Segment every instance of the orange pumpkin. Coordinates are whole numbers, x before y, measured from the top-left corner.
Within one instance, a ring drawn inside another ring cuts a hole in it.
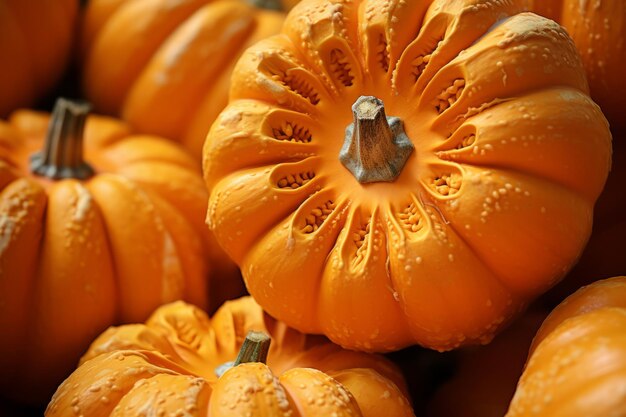
[[[564,26],[574,41],[581,55],[590,85],[592,98],[598,103],[609,120],[612,126],[626,128],[626,121],[623,114],[623,110],[626,105],[626,84],[623,80],[626,60],[626,3],[622,0],[596,0],[592,1],[570,0],[529,0],[531,10],[554,20]]]
[[[224,304],[211,320],[200,309],[178,302],[159,308],[145,324],[130,325],[109,329],[95,341],[82,359],[79,367],[57,390],[46,410],[46,417],[85,415],[90,417],[132,415],[141,411],[144,415],[245,416],[383,416],[396,417],[414,415],[404,393],[404,383],[399,371],[383,357],[344,350],[322,338],[304,335],[271,318],[249,296]],[[252,329],[271,336],[272,342],[268,349],[265,338],[255,339],[245,336]],[[238,364],[225,372],[222,365],[236,359]],[[267,365],[262,360],[266,355]]]
[[[593,417],[622,416],[626,408],[626,310],[626,277],[617,277],[596,282],[579,290],[557,306],[544,322],[534,338],[529,357],[506,417],[543,416]]]
[[[204,176],[211,192],[207,221],[226,252],[240,265],[250,294],[271,314],[303,332],[322,333],[341,346],[372,351],[392,350],[415,343],[443,351],[466,343],[487,342],[524,304],[553,285],[573,266],[590,233],[593,207],[608,174],[612,141],[605,118],[588,96],[584,72],[573,44],[558,24],[530,13],[518,14],[519,4],[481,0],[445,1],[316,0],[298,4],[290,13],[281,34],[261,42],[244,53],[232,77],[231,102],[211,128],[204,150]]]
[[[140,132],[156,134],[180,141],[199,158],[203,142],[210,125],[227,103],[228,82],[237,58],[245,48],[262,38],[278,32],[285,15],[275,10],[281,3],[277,1],[207,0],[186,0],[173,2],[168,0],[91,0],[87,6],[83,23],[83,85],[86,96],[99,111],[120,116]]]
[[[206,307],[207,243],[203,219],[207,196],[196,162],[176,145],[164,139],[131,134],[129,127],[114,119],[92,116],[87,120],[83,138],[87,105],[60,99],[52,116],[25,110],[14,113],[7,122],[0,122],[0,306],[0,384],[3,394],[17,396],[23,401],[36,402],[49,397],[56,386],[69,372],[94,337],[111,324],[145,319],[158,305],[182,298]]]
[[[34,3],[22,0],[0,0],[0,73],[0,117],[5,117],[16,108],[32,105],[52,88],[61,77],[69,59],[79,5],[77,0],[41,0]]]

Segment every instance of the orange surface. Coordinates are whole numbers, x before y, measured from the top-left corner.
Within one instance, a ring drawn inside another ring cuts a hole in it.
[[[96,175],[87,180],[51,180],[31,174],[29,164],[30,155],[42,149],[49,118],[48,114],[20,111],[13,114],[8,122],[0,122],[0,302],[0,370],[0,385],[6,396],[18,395],[21,401],[35,403],[49,397],[53,390],[69,373],[84,350],[97,334],[111,324],[143,320],[160,304],[183,298],[202,306],[207,306],[208,236],[204,222],[207,194],[195,161],[180,148],[167,140],[150,136],[133,135],[126,124],[110,118],[90,116],[86,123],[84,142],[85,159],[96,170]]]
[[[626,277],[618,277],[596,282],[579,290],[564,301],[548,316],[533,341],[529,358],[506,417],[540,416],[545,417],[600,417],[624,415],[626,408],[626,362],[624,353],[626,349]]]

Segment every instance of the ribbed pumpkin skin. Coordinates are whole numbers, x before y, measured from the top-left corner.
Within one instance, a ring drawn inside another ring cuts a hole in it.
[[[20,0],[0,0],[0,7],[0,78],[0,117],[5,117],[12,111],[18,108],[33,105],[36,100],[48,92],[60,78],[68,62],[76,25],[79,4],[77,0],[39,0],[35,2]]]
[[[585,75],[573,44],[559,25],[536,15],[518,12],[520,5],[502,1],[317,1],[302,2],[291,11],[280,35],[264,40],[245,53],[232,76],[231,102],[211,128],[204,150],[204,176],[211,192],[207,222],[228,254],[240,265],[250,294],[271,314],[303,332],[322,333],[343,347],[384,352],[415,343],[441,350],[488,340],[527,302],[557,282],[576,261],[590,233],[593,205],[606,179],[611,155],[611,139],[606,120],[587,94]],[[347,126],[352,123],[351,105],[362,95],[374,95],[384,102],[387,116],[399,116],[415,148],[396,181],[361,185],[338,159]],[[418,63],[430,58],[425,68]]]
[[[545,417],[601,417],[626,415],[626,317],[626,277],[617,277],[597,282],[581,289],[562,302],[546,319],[534,339],[526,366],[506,417],[540,416]]]
[[[303,335],[266,315],[250,296],[224,304],[211,320],[198,308],[179,302],[159,308],[146,323],[111,328],[96,339],[81,361],[80,366],[57,390],[46,411],[46,417],[85,415],[90,417],[132,415],[141,410],[148,415],[174,415],[182,411],[194,416],[303,416],[385,416],[394,417],[414,415],[404,394],[404,383],[399,371],[383,357],[344,350],[322,338]],[[248,330],[264,331],[272,337],[267,365],[260,363],[245,363],[230,369],[220,379],[215,376],[215,368],[235,358]]]
[[[626,83],[624,83],[624,66],[626,62],[626,2],[619,0],[530,0],[531,10],[555,20],[565,27],[575,43],[581,55],[589,83],[592,97],[600,106],[613,127],[626,128],[626,119],[623,111],[626,106]]]
[[[207,233],[203,224],[207,195],[196,162],[179,147],[167,140],[149,136],[133,135],[127,125],[114,119],[94,116],[88,118],[85,130],[85,158],[96,171],[96,175],[85,181],[69,179],[55,181],[32,175],[29,166],[29,156],[42,148],[49,118],[48,114],[21,111],[13,113],[8,122],[0,122],[0,304],[3,308],[0,312],[0,384],[4,395],[18,396],[21,401],[36,402],[48,399],[54,389],[71,370],[94,337],[111,324],[143,320],[160,304],[183,298],[203,306],[207,306]]]
[[[278,32],[284,18],[284,13],[255,8],[242,0],[186,0],[173,2],[168,0],[92,0],[88,3],[82,27],[83,43],[83,86],[85,95],[99,111],[120,116],[140,132],[150,133],[177,140],[199,157],[204,139],[212,122],[227,103],[229,79],[235,62],[243,50],[260,39]]]

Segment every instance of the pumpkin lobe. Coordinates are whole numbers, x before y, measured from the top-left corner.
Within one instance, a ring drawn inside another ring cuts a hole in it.
[[[59,98],[55,104],[46,136],[43,150],[31,156],[30,165],[31,173],[52,179],[70,178],[84,180],[94,175],[94,169],[83,160],[83,136],[85,121],[91,107],[88,103]]]
[[[413,144],[405,133],[402,120],[397,117],[386,117],[383,101],[373,96],[360,96],[352,106],[354,121],[347,127],[344,142],[340,152],[339,159],[361,184],[376,182],[392,182],[398,177],[414,148]]]
[[[271,340],[270,336],[263,332],[250,330],[243,342],[237,357],[235,361],[227,362],[219,366],[215,369],[215,373],[219,378],[229,369],[244,363],[252,363],[256,362],[266,364]]]

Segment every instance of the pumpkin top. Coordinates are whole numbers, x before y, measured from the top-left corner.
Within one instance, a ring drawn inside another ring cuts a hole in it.
[[[151,162],[179,167],[186,171],[195,172],[199,169],[193,159],[177,146],[164,139],[148,135],[133,135],[129,127],[121,121],[102,116],[88,116],[89,104],[59,99],[52,115],[28,110],[17,111],[11,115],[7,123],[0,122],[0,145],[6,151],[2,154],[5,164],[5,169],[17,176],[25,176],[47,186],[60,179],[89,180],[94,174],[113,173],[121,173],[133,169],[132,165],[139,165]]]
[[[555,283],[574,264],[590,232],[590,213],[606,179],[610,163],[611,139],[606,120],[589,97],[584,72],[574,44],[559,24],[526,12],[520,3],[480,0],[445,1],[311,0],[296,6],[287,18],[281,34],[257,43],[241,57],[233,74],[230,103],[211,128],[204,150],[204,177],[211,192],[207,221],[225,250],[241,267],[250,293],[272,314],[304,332],[324,333],[341,345],[367,350],[391,350],[416,342],[439,349],[449,349],[465,343],[487,341],[523,304]]]

